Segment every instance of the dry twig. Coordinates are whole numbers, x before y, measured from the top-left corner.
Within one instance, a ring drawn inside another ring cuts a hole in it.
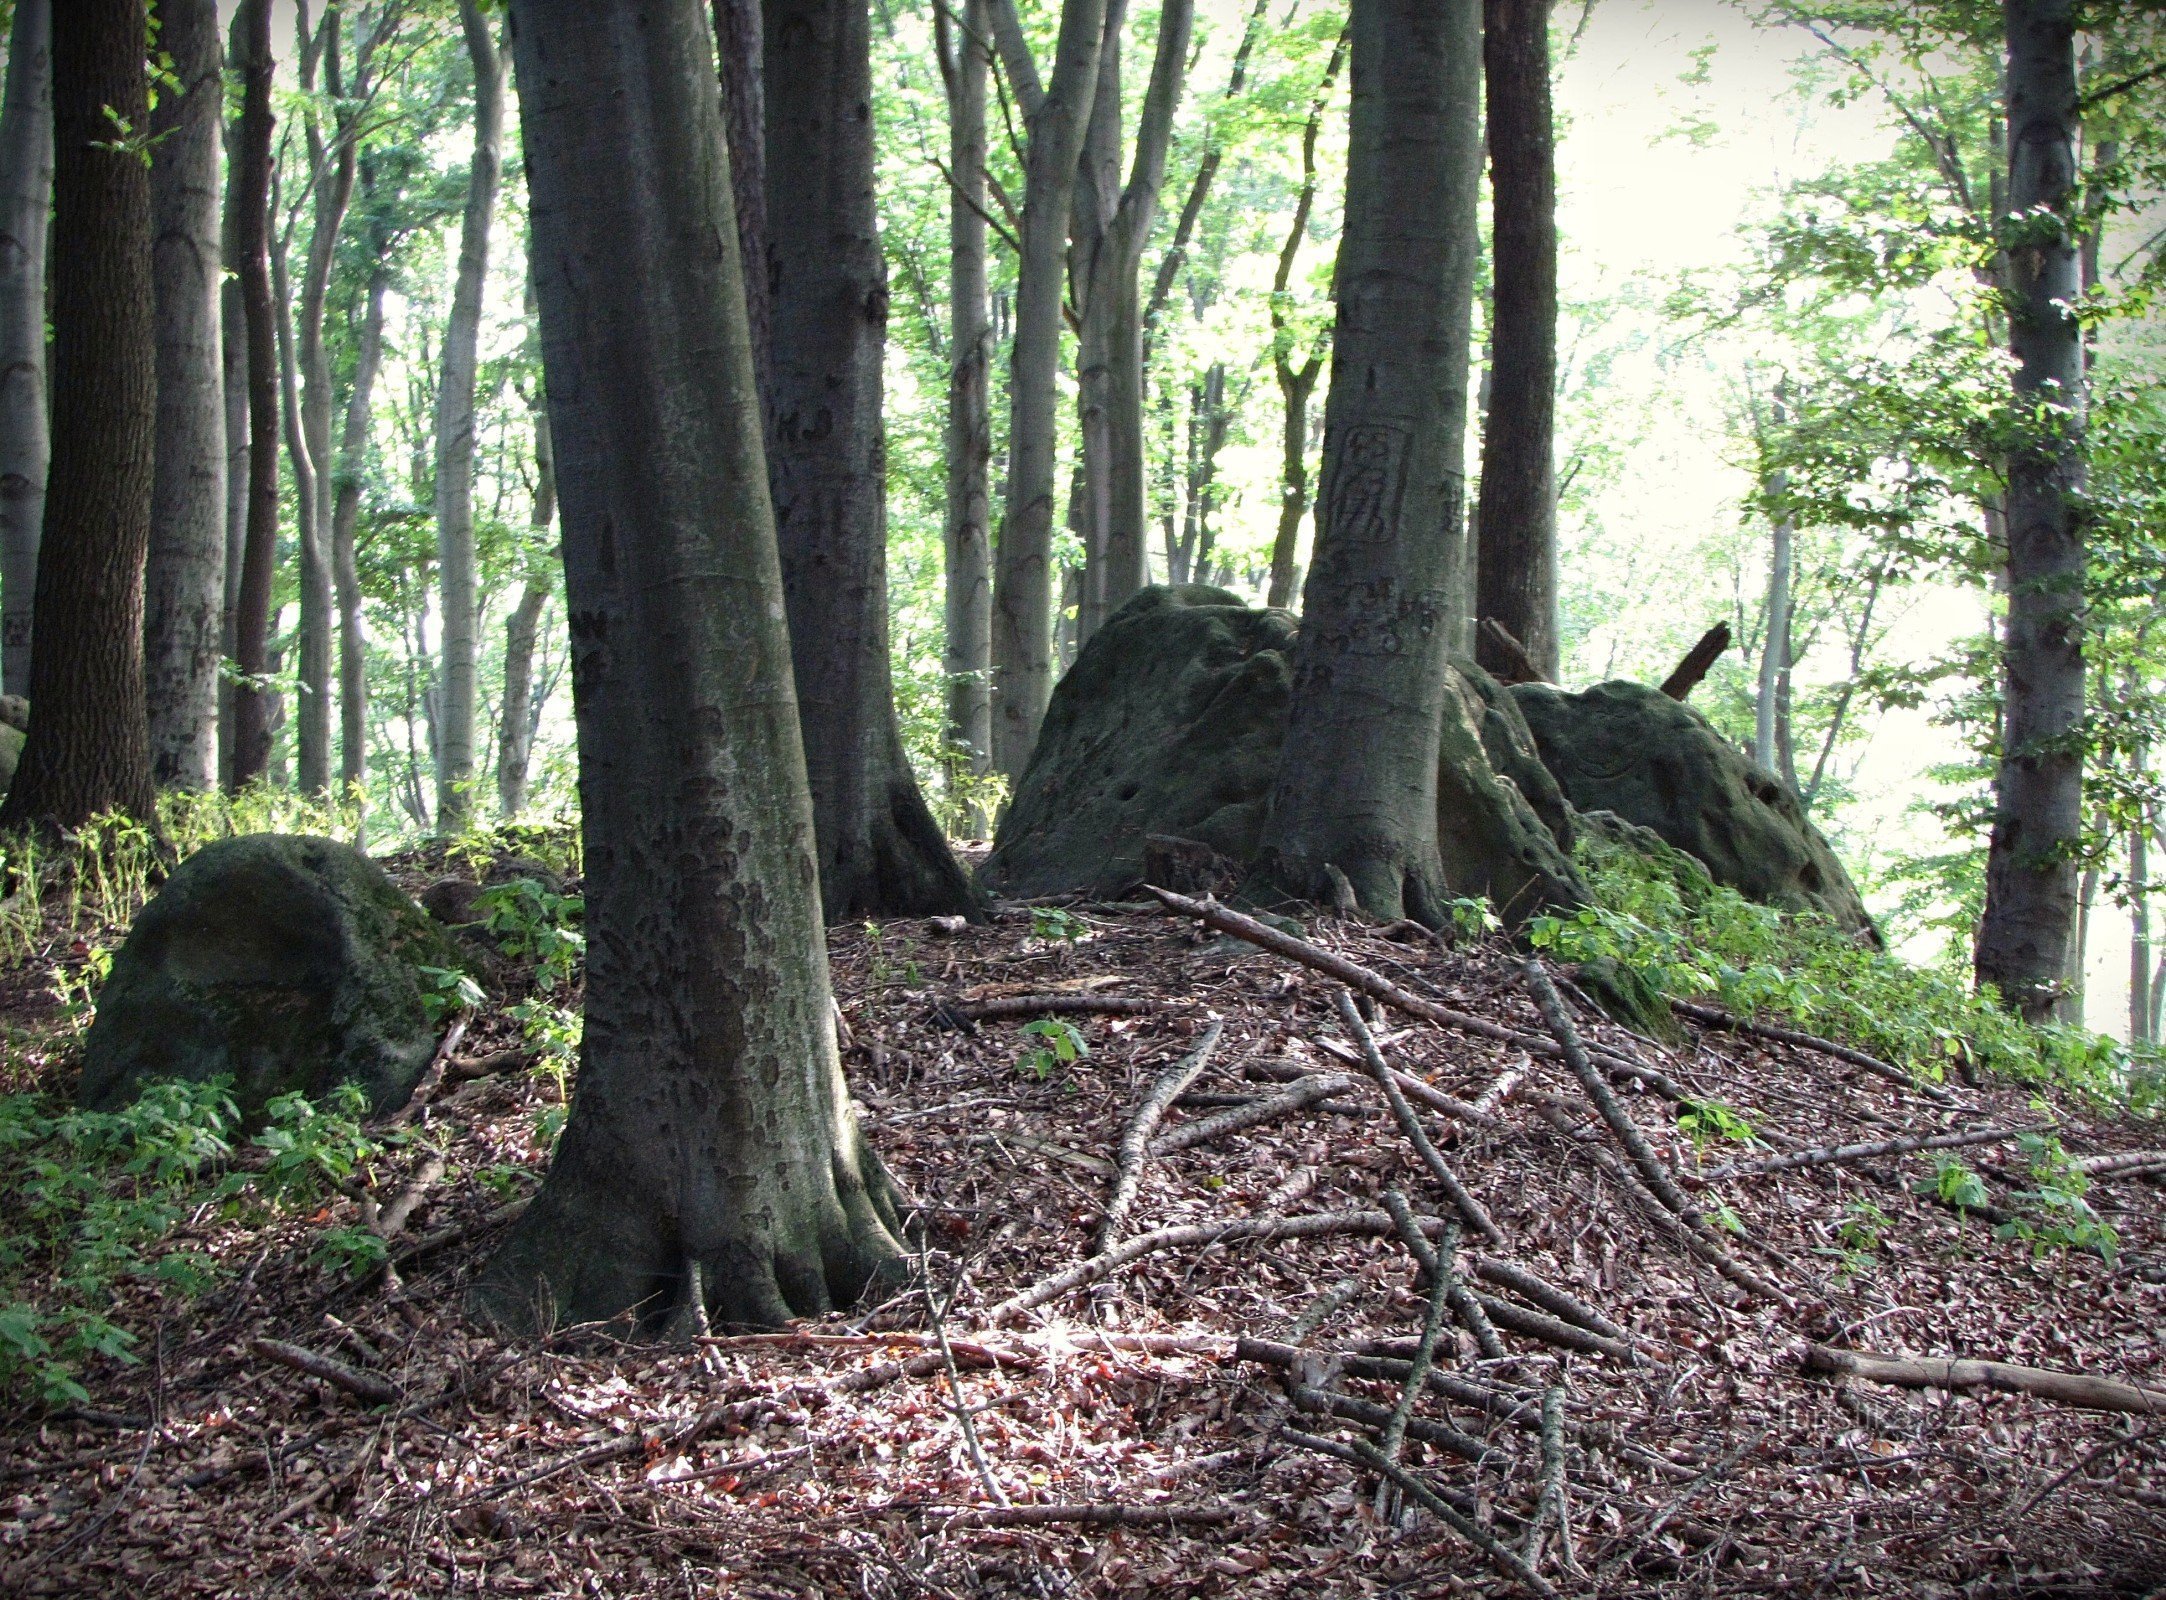
[[[1397,1083],[1395,1075],[1360,1016],[1350,992],[1342,989],[1335,998],[1340,1020],[1360,1048],[1366,1068],[1380,1086],[1401,1129],[1433,1179],[1465,1220],[1494,1245],[1503,1246],[1502,1232],[1437,1151]]]
[[[2166,1389],[2136,1385],[2079,1373],[2062,1372],[1989,1360],[1909,1358],[1816,1345],[1808,1346],[1804,1364],[1808,1372],[1859,1378],[1899,1387],[1962,1390],[1988,1388],[2029,1395],[2078,1408],[2155,1415],[2166,1414]]]
[[[1092,1247],[1092,1255],[1102,1254],[1116,1243],[1128,1211],[1138,1192],[1156,1128],[1172,1102],[1205,1070],[1223,1032],[1224,1020],[1214,1015],[1198,1047],[1160,1077],[1135,1110],[1116,1151],[1118,1176]]]

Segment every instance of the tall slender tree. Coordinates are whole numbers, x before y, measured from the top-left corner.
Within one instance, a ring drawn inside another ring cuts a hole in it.
[[[771,1325],[848,1301],[901,1259],[886,1179],[854,1121],[837,1054],[806,785],[707,9],[695,0],[512,0],[549,409],[558,462],[579,741],[589,943],[583,1064],[570,1120],[546,1183],[480,1281],[480,1301],[515,1326],[635,1315]]]
[[[875,201],[868,0],[764,0],[765,151],[771,339],[767,401],[767,460],[787,604],[794,673],[816,824],[823,904],[828,918],[963,912],[976,900],[922,797],[901,744],[891,686],[887,623],[885,450],[881,402],[888,292]]]
[[[145,588],[145,683],[154,778],[161,784],[208,790],[217,782],[218,683],[223,644],[226,489],[226,448],[219,296],[222,277],[218,165],[223,121],[223,60],[215,0],[158,0],[159,39],[175,79],[160,96],[152,118],[153,281],[155,298],[157,410],[152,525]]]
[[[221,650],[227,662],[239,660],[236,634],[251,492],[249,379],[246,312],[241,280],[240,197],[244,174],[239,114],[225,121],[226,176],[220,237],[224,268],[220,299],[224,431],[226,450],[225,558]],[[218,692],[219,781],[223,788],[234,788],[234,763],[237,755],[235,676],[221,670]],[[227,37],[226,68],[232,79],[245,81],[251,8],[244,0],[232,17]]]
[[[474,142],[451,311],[445,331],[435,413],[435,500],[442,607],[436,825],[443,833],[457,832],[471,813],[475,763],[479,602],[473,512],[475,409],[479,337],[493,214],[500,182],[504,72],[491,21],[476,0],[459,0],[459,12],[474,79]]]
[[[150,532],[156,399],[149,173],[139,151],[114,138],[115,125],[146,130],[149,116],[143,0],[72,0],[56,8],[52,38],[55,171],[52,394],[54,446],[39,566],[30,689],[35,712],[16,776],[0,812],[0,828],[71,827],[109,809],[156,817],[142,679],[143,574]]]
[[[532,749],[541,707],[534,694],[534,665],[542,618],[555,587],[554,576],[562,558],[552,549],[533,559],[519,597],[505,624],[504,693],[501,701],[498,740],[498,798],[501,815],[515,820],[526,806]],[[557,499],[553,445],[545,402],[534,408],[534,485],[529,518],[530,534],[537,545],[544,541],[555,520]]]
[[[4,102],[0,107],[0,692],[23,695],[28,691],[38,548],[42,530],[49,452],[46,382],[46,249],[53,190],[53,120],[50,43],[51,0],[17,0],[10,32]]]
[[[1486,0],[1484,36],[1487,130],[1493,197],[1490,380],[1479,494],[1476,617],[1494,619],[1519,640],[1537,669],[1554,681],[1559,670],[1554,397],[1557,377],[1557,234],[1549,34],[1551,0]],[[1496,670],[1506,666],[1487,640],[1476,641],[1482,664]]]
[[[276,66],[271,37],[271,0],[243,0],[236,24],[245,45],[242,107],[232,159],[235,171],[229,202],[233,210],[234,270],[240,290],[246,360],[248,442],[245,526],[239,580],[233,591],[232,653],[238,677],[233,690],[230,780],[237,789],[267,776],[272,741],[269,637],[279,511],[278,427],[279,405],[275,305],[270,272],[270,191],[274,156],[272,94]]]
[[[375,387],[382,363],[386,295],[389,287],[388,242],[371,226],[371,264],[363,295],[359,327],[352,329],[354,364],[343,423],[330,523],[330,545],[339,638],[340,784],[348,795],[365,782],[367,757],[367,643],[357,545],[363,469],[366,460]]]
[[[2076,311],[2080,290],[2076,149],[2079,109],[2072,0],[2004,0],[2009,192],[2003,254],[2019,438],[2008,454],[2006,509],[2008,612],[2003,654],[2003,724],[1984,906],[1976,952],[1976,975],[2022,1015],[2043,1019],[2063,1008],[2063,978],[2076,917],[2077,856],[2082,830],[2082,722],[2085,710],[2083,456],[2085,397],[2083,338]]]
[[[1264,832],[1263,877],[1297,897],[1329,900],[1331,871],[1342,873],[1362,907],[1374,915],[1439,922],[1448,896],[1438,845],[1438,767],[1447,653],[1455,641],[1463,606],[1464,435],[1479,162],[1480,0],[1354,0],[1351,18],[1352,115],[1317,550],[1305,588],[1290,719]]]
[[[1041,79],[1012,0],[989,0],[993,33],[1009,90],[1024,113],[1027,140],[1009,400],[1010,430],[1006,492],[996,557],[991,651],[994,695],[993,765],[1012,782],[1020,776],[1036,740],[1052,685],[1052,539],[1054,527],[1058,384],[1064,292],[1063,267],[1077,167],[1093,101],[1107,0],[1063,0],[1051,75]]]
[[[950,136],[950,319],[944,539],[945,587],[943,670],[946,684],[946,738],[953,774],[969,782],[983,778],[991,766],[991,462],[993,443],[991,372],[995,345],[988,294],[987,90],[990,67],[987,0],[965,0],[959,22],[946,4],[935,8],[936,39],[948,104]],[[992,819],[976,812],[964,820],[973,833],[983,835]]]

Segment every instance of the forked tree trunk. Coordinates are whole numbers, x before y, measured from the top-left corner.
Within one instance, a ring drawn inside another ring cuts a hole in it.
[[[435,501],[442,611],[436,826],[444,835],[458,832],[472,812],[477,700],[478,590],[472,496],[475,446],[475,401],[479,334],[493,214],[500,180],[504,77],[492,23],[476,0],[460,0],[459,10],[474,79],[475,135],[452,304],[446,328],[435,414]]]
[[[520,598],[506,622],[505,678],[498,737],[498,797],[501,814],[508,820],[516,819],[526,804],[532,745],[538,714],[533,695],[533,668],[540,623],[554,587],[553,574],[562,561],[553,551],[528,572]],[[536,481],[528,525],[537,541],[546,534],[556,515],[555,464],[547,410],[545,405],[536,408],[534,446]]]
[[[270,0],[243,0],[239,26],[246,42],[243,103],[234,158],[237,172],[230,197],[237,217],[234,233],[246,348],[248,415],[247,505],[240,576],[234,599],[233,656],[240,679],[233,692],[231,781],[236,789],[266,777],[272,741],[273,692],[268,681],[271,608],[279,513],[278,427],[278,368],[270,259],[269,214],[273,121],[271,102],[275,65],[271,47]]]
[[[1062,0],[1052,76],[1042,85],[1012,0],[990,0],[993,30],[1010,89],[1024,111],[1027,139],[1010,388],[1010,430],[1006,492],[996,558],[991,651],[993,679],[993,766],[1012,782],[1019,778],[1036,740],[1052,685],[1052,540],[1055,518],[1057,412],[1066,244],[1078,161],[1095,90],[1106,0]]]
[[[802,759],[709,26],[700,0],[515,0],[512,7],[545,364],[560,483],[586,858],[588,951],[584,1059],[569,1123],[546,1183],[478,1284],[480,1303],[513,1326],[561,1325],[633,1313],[657,1329],[696,1297],[717,1323],[771,1325],[847,1302],[902,1261],[887,1179],[855,1123],[838,1059],[818,896],[811,809]]]
[[[46,250],[53,191],[53,119],[50,44],[51,0],[17,0],[10,34],[4,104],[0,109],[0,693],[28,693],[38,548],[43,525],[49,446],[46,382]]]
[[[946,6],[936,8],[935,18],[950,115],[950,161],[954,190],[950,198],[950,363],[946,441],[946,509],[944,525],[946,730],[951,778],[967,784],[983,778],[991,764],[990,634],[991,628],[991,538],[990,465],[993,444],[990,387],[994,342],[987,292],[987,84],[989,72],[987,0],[965,0],[959,29]],[[977,807],[962,819],[971,836],[984,837],[993,820]]]
[[[918,916],[969,911],[976,899],[923,799],[902,746],[892,694],[888,638],[882,369],[888,296],[875,202],[868,0],[765,0],[765,147],[772,328],[767,455],[805,755],[813,802],[823,904],[830,923],[861,916]]]
[[[1493,301],[1489,403],[1485,422],[1479,500],[1476,617],[1495,619],[1520,642],[1546,679],[1558,677],[1556,490],[1554,459],[1554,396],[1556,379],[1557,241],[1548,0],[1486,0],[1484,39],[1488,144],[1493,184]],[[1485,667],[1501,665],[1476,647]]]
[[[349,798],[367,782],[367,645],[356,547],[363,475],[369,440],[374,388],[381,364],[388,272],[380,240],[366,290],[361,326],[355,332],[355,364],[343,428],[330,525],[332,565],[339,626],[339,693],[341,732],[340,785]]]
[[[2006,507],[2009,594],[2003,677],[2004,725],[1976,971],[1979,982],[1996,985],[2005,1004],[2030,1019],[2044,1019],[2059,1011],[2076,909],[2076,855],[2081,829],[2085,535],[2082,514],[2084,397],[2082,334],[2074,310],[2080,291],[2075,155],[2078,103],[2071,0],[2006,0],[2010,215],[2017,233],[2006,253],[2015,400],[2028,415],[2023,436],[2009,452]]]
[[[31,667],[32,720],[17,772],[0,813],[0,829],[69,828],[112,809],[156,820],[142,680],[143,575],[150,530],[156,394],[149,174],[137,151],[112,148],[112,115],[145,128],[149,114],[144,45],[147,22],[142,0],[68,0],[53,16],[55,208],[52,236],[54,348],[51,367],[54,447],[35,596],[39,627]]]
[[[152,120],[153,275],[157,347],[157,409],[152,524],[145,588],[145,684],[153,774],[159,784],[208,791],[217,781],[218,692],[225,593],[226,447],[219,300],[223,272],[218,179],[223,106],[223,62],[215,0],[159,0],[160,41],[178,81],[161,95]]]
[[[1263,878],[1293,896],[1331,903],[1330,867],[1343,872],[1363,910],[1384,919],[1408,916],[1438,926],[1449,898],[1438,850],[1437,782],[1446,657],[1461,621],[1467,366],[1476,238],[1481,0],[1355,0],[1352,13],[1352,117],[1317,552],[1307,584],[1290,716],[1264,837]]]

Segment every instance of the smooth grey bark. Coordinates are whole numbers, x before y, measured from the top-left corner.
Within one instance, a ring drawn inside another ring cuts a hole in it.
[[[224,614],[226,534],[226,447],[219,297],[223,268],[220,228],[219,163],[223,105],[223,62],[215,0],[158,0],[159,40],[178,82],[162,91],[152,116],[152,269],[155,303],[157,408],[151,533],[145,581],[145,687],[153,776],[158,785],[207,790],[217,783],[218,690]]]
[[[767,459],[803,741],[814,812],[823,905],[829,923],[867,916],[918,916],[972,911],[977,900],[920,793],[900,739],[891,686],[886,571],[886,485],[882,398],[888,292],[875,203],[869,0],[764,0],[765,145],[771,341],[767,395]]]
[[[444,337],[434,420],[436,517],[442,617],[436,825],[445,834],[458,832],[472,812],[477,700],[478,591],[472,503],[478,342],[493,214],[500,181],[504,70],[490,21],[475,0],[460,0],[459,13],[474,77],[475,136],[452,303]]]
[[[230,662],[237,657],[236,628],[245,551],[250,488],[250,424],[246,314],[240,274],[241,248],[239,197],[243,174],[237,116],[225,123],[226,173],[221,235],[224,268],[220,305],[226,471],[224,589],[220,640],[222,655]],[[230,676],[221,670],[218,691],[218,776],[221,788],[234,788],[235,732],[235,686]],[[228,36],[227,68],[236,78],[245,74],[249,9],[244,3],[235,13]]]
[[[2129,1040],[2132,1045],[2152,1043],[2152,966],[2148,861],[2149,833],[2148,818],[2140,817],[2128,835],[2128,890],[2131,922],[2129,1006]],[[2137,762],[2141,770],[2142,752],[2138,751]]]
[[[1143,307],[1140,296],[1141,259],[1155,218],[1169,152],[1173,120],[1184,85],[1193,21],[1193,0],[1167,0],[1161,7],[1152,72],[1137,122],[1127,182],[1122,184],[1120,43],[1127,0],[1109,0],[1090,122],[1073,199],[1071,281],[1080,314],[1078,385],[1086,470],[1086,561],[1078,638],[1085,643],[1107,615],[1144,586],[1148,572],[1147,471],[1144,443]]]
[[[2081,507],[2085,400],[2082,333],[2074,309],[2080,290],[2075,153],[2078,104],[2072,0],[2006,0],[2009,182],[2006,263],[2014,398],[2025,425],[2007,460],[2008,617],[2003,656],[2003,737],[1975,971],[1979,982],[1996,986],[2004,1003],[2028,1019],[2046,1019],[2062,1011],[2066,962],[2076,914],[2076,856],[2081,836],[2085,529]]]
[[[764,402],[770,387],[771,318],[767,247],[765,156],[764,150],[766,119],[763,0],[712,0],[724,121],[745,290],[746,314],[759,390]]]
[[[0,693],[28,693],[37,562],[50,450],[46,389],[46,248],[53,193],[53,118],[50,45],[51,0],[17,0],[10,33],[4,103],[0,108]]]
[[[341,789],[351,797],[366,781],[368,684],[363,596],[358,573],[357,540],[362,480],[368,449],[374,389],[381,365],[388,272],[386,244],[379,238],[365,294],[361,324],[354,332],[355,362],[343,425],[330,521],[330,544],[339,637],[340,777]]]
[[[1476,619],[1493,618],[1514,636],[1547,679],[1557,680],[1559,668],[1554,397],[1557,377],[1557,233],[1549,29],[1551,0],[1486,0],[1484,38],[1487,128],[1493,195],[1491,356],[1479,495]],[[1486,641],[1477,641],[1481,663],[1494,670],[1504,663],[1485,653]]]
[[[271,101],[275,69],[271,40],[270,0],[244,0],[235,25],[245,44],[243,103],[233,158],[238,174],[230,197],[235,215],[235,263],[243,312],[248,420],[247,494],[240,578],[234,597],[233,658],[239,679],[233,689],[231,782],[236,789],[266,776],[273,742],[270,637],[272,595],[279,516],[279,387],[275,305],[270,267],[270,203],[273,121]]]
[[[52,38],[54,137],[52,459],[34,605],[39,623],[29,676],[33,715],[14,780],[0,809],[0,829],[70,829],[103,812],[124,811],[157,826],[142,683],[143,574],[150,530],[156,400],[149,174],[136,151],[112,148],[112,115],[146,128],[149,118],[144,0],[72,0],[56,9]]]
[[[1291,224],[1275,265],[1270,304],[1273,370],[1282,400],[1281,445],[1281,499],[1268,579],[1267,606],[1284,609],[1293,602],[1300,525],[1311,507],[1308,462],[1311,398],[1323,365],[1326,347],[1321,337],[1296,361],[1295,332],[1289,312],[1292,278],[1313,211],[1319,182],[1317,149],[1324,117],[1347,54],[1349,32],[1342,30],[1311,102],[1302,137],[1302,179]]]
[[[631,1314],[656,1331],[673,1319],[770,1326],[847,1302],[902,1263],[888,1181],[853,1117],[837,1051],[816,873],[812,813],[800,743],[709,23],[700,0],[512,0],[549,413],[558,463],[585,844],[588,947],[583,1061],[570,1119],[545,1184],[477,1285],[480,1304],[516,1327],[561,1325]]]
[[[1352,122],[1316,557],[1306,584],[1289,722],[1264,833],[1262,880],[1295,897],[1330,903],[1334,867],[1370,915],[1440,924],[1449,895],[1438,846],[1438,771],[1448,655],[1464,614],[1464,441],[1479,162],[1480,0],[1354,0],[1351,19]]]
[[[993,35],[1010,91],[1023,110],[1027,140],[1011,367],[1008,473],[995,565],[992,635],[993,767],[1012,782],[1019,778],[1036,740],[1052,684],[1052,540],[1055,512],[1058,379],[1061,346],[1065,253],[1077,167],[1093,101],[1107,0],[1063,0],[1052,72],[1042,84],[1012,0],[989,0]]]
[[[517,818],[526,803],[532,747],[540,710],[534,699],[533,667],[540,622],[554,589],[554,573],[562,558],[553,552],[529,570],[519,599],[506,621],[505,680],[499,723],[497,787],[500,813],[508,820]],[[528,525],[537,539],[546,534],[555,519],[557,498],[553,447],[545,402],[534,411],[535,486]]]
[[[1789,670],[1792,627],[1791,588],[1794,559],[1794,525],[1787,509],[1777,509],[1771,521],[1770,563],[1764,622],[1765,634],[1758,674],[1755,708],[1754,760],[1769,773],[1780,770],[1778,744],[1782,694]],[[1767,486],[1770,498],[1779,507],[1787,486],[1786,473],[1772,473]]]
[[[950,361],[946,434],[945,587],[943,670],[946,682],[946,731],[951,777],[966,784],[981,780],[991,770],[991,462],[993,443],[990,385],[995,343],[988,299],[987,165],[988,0],[965,0],[959,29],[945,5],[935,9],[936,35],[948,103],[950,130]],[[984,837],[993,819],[975,806],[962,820],[973,837]]]
[[[290,270],[291,228],[282,230],[271,257],[282,426],[294,492],[299,598],[294,644],[296,658],[295,763],[299,789],[309,795],[322,795],[328,788],[329,722],[329,544],[320,517],[322,473],[307,438],[299,380],[294,296]],[[278,191],[274,188],[273,211],[279,210]]]
[[[1210,519],[1218,456],[1223,448],[1234,415],[1225,395],[1226,372],[1224,362],[1213,362],[1201,382],[1191,385],[1187,437],[1183,529],[1169,564],[1169,581],[1176,585],[1204,581],[1210,565],[1214,533]]]

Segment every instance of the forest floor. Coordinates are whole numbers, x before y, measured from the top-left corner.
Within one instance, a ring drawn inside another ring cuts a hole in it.
[[[362,1285],[317,1260],[328,1224],[359,1221],[365,1197],[348,1195],[311,1214],[182,1230],[230,1274],[194,1302],[131,1289],[142,1363],[86,1375],[95,1408],[0,1423],[0,1593],[155,1596],[1502,1595],[1529,1592],[1443,1519],[1379,1501],[1370,1467],[1319,1451],[1376,1436],[1431,1295],[1405,1245],[1375,1223],[1387,1189],[1429,1217],[1453,1214],[1348,1042],[1325,974],[1199,927],[1183,916],[1081,904],[1053,917],[1006,909],[990,927],[841,929],[832,937],[847,1062],[874,1141],[919,1207],[938,1328],[918,1290],[778,1335],[629,1344],[587,1329],[537,1346],[505,1343],[462,1309],[462,1291],[546,1161],[535,1131],[557,1090],[546,1074],[499,1070],[446,1089],[410,1120],[421,1136],[373,1165],[386,1201],[446,1157],[421,1193],[391,1274]],[[1922,1357],[1983,1357],[2151,1385],[2166,1383],[2166,1209],[2159,1175],[2100,1177],[2089,1192],[2120,1245],[2110,1262],[2094,1250],[2036,1247],[1934,1200],[1930,1155],[1850,1160],[1709,1180],[1716,1168],[1815,1148],[2056,1122],[2074,1157],[2166,1144],[2094,1106],[1951,1082],[1937,1099],[1822,1052],[1696,1028],[1657,1045],[1576,1008],[1588,1042],[1631,1055],[1699,1105],[1618,1076],[1618,1098],[1657,1159],[1717,1222],[1690,1233],[1632,1176],[1625,1148],[1564,1062],[1383,1009],[1380,1047],[1405,1072],[1474,1111],[1417,1106],[1422,1124],[1497,1236],[1469,1235],[1459,1267],[1498,1320],[1542,1330],[1510,1269],[1532,1273],[1565,1311],[1538,1334],[1504,1326],[1501,1358],[1483,1358],[1470,1333],[1448,1322],[1402,1460],[1567,1595],[1995,1596],[2160,1594],[2166,1581],[2166,1421],[1991,1390],[1898,1389],[1805,1368],[1812,1343]],[[1209,1062],[1159,1134],[1282,1091],[1297,1073],[1349,1074],[1353,1082],[1276,1120],[1150,1159],[1124,1239],[1193,1227],[1097,1281],[996,1319],[995,1308],[1087,1258],[1138,1103],[1218,1016]],[[1525,1035],[1547,1039],[1508,950],[1394,942],[1351,922],[1313,924],[1307,936],[1404,988]],[[1142,1001],[1128,1015],[1071,1015],[1089,1054],[1061,1061],[1043,1012],[968,1022],[961,1013],[1000,997]],[[1999,1210],[2017,1208],[2028,1169],[2010,1142],[1953,1150]],[[264,1336],[315,1350],[375,1379],[374,1405],[264,1356]],[[1348,1230],[1281,1238],[1214,1237],[1224,1225],[1331,1214]],[[519,1041],[499,1007],[477,1017],[459,1059],[490,1064]],[[1562,1413],[1545,1444],[1540,1412],[1554,1390]]]

